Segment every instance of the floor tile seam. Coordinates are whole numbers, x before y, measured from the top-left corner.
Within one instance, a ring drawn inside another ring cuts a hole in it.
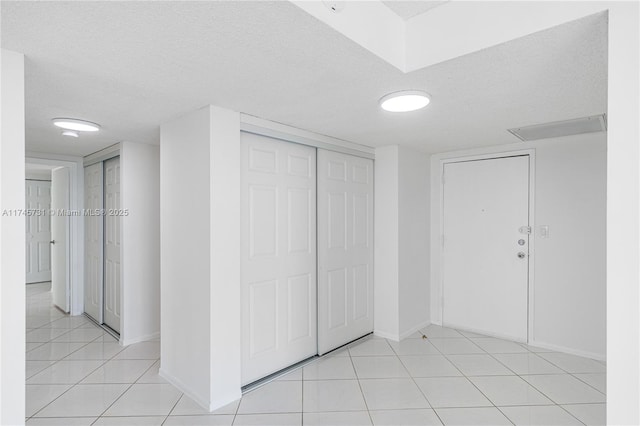
[[[92,370],[78,381],[73,383],[31,383],[32,385],[36,385],[59,384],[61,385],[66,384],[70,384],[74,386],[79,384],[90,375],[92,374],[104,365],[108,361],[100,360],[67,360],[63,359],[58,360],[38,373],[36,375],[41,373],[45,370],[52,367],[57,364],[63,362],[70,363],[68,362],[97,361],[102,361],[102,364],[98,365],[94,370]],[[31,378],[35,377],[34,374]],[[106,384],[111,384],[109,383],[103,383]],[[92,384],[97,384],[96,382]],[[90,384],[92,383],[87,383]]]
[[[551,401],[556,405],[561,405],[561,403],[552,398],[532,383],[528,382],[524,377],[521,377],[522,379],[523,380],[539,392]],[[561,376],[564,375],[566,374],[562,374]]]
[[[605,379],[606,381],[606,373],[569,373],[567,374],[571,376],[590,387],[598,392],[602,394],[606,397],[606,393],[599,390],[599,389],[577,376],[577,374],[603,374],[605,375]],[[605,381],[605,386],[606,386],[606,382]]]
[[[450,360],[448,356],[441,351],[440,350],[440,349],[436,347],[436,351],[437,349],[444,357],[450,363],[459,371],[461,375],[479,391],[481,395],[495,407],[495,406],[494,402],[477,387],[475,383],[472,382],[458,367],[454,362]],[[481,347],[480,349],[484,351]],[[455,354],[451,354],[449,355],[453,355]],[[468,337],[467,340],[469,340]]]
[[[367,414],[372,425],[373,425],[373,420],[370,413],[368,404],[362,388],[362,385],[359,378],[352,355],[351,356],[351,351],[349,351],[349,358],[358,384],[358,388],[360,389],[361,396],[363,400]],[[387,346],[390,346],[386,339],[384,341],[386,342]],[[304,414],[303,416],[303,423],[304,421]],[[393,348],[391,348],[391,349],[393,353]],[[304,410],[304,405],[303,408]]]
[[[422,395],[425,400],[426,400],[429,407],[434,413],[442,425],[446,424],[445,423],[440,416],[435,410],[431,402],[425,393],[422,389],[417,383],[413,374],[409,373],[412,381]],[[408,369],[401,358],[398,355],[398,358],[408,372]],[[438,351],[439,351],[433,344],[432,346]],[[425,336],[424,332],[422,336]],[[372,419],[372,423],[373,425],[373,421]]]
[[[134,382],[134,384],[145,384],[145,383],[140,383],[139,380],[147,374],[154,366],[160,359],[157,359],[145,370],[144,371]],[[108,361],[117,361],[112,358]],[[150,383],[146,383],[146,384],[148,384]]]

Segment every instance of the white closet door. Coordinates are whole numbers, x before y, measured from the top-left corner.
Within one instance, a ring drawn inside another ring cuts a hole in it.
[[[311,356],[317,354],[316,247],[316,149],[243,132],[242,139],[242,277],[242,383],[247,384]]]
[[[50,218],[49,212],[51,205],[51,181],[44,181],[26,180],[26,209],[32,210],[39,213],[26,217],[26,283],[42,282],[51,280],[51,270],[50,243],[51,239]]]
[[[104,162],[105,194],[104,239],[104,323],[114,330],[120,333],[121,297],[121,259],[120,255],[121,249],[121,217],[118,213],[121,207],[120,186],[120,157],[115,157]]]
[[[101,162],[85,167],[84,179],[85,189],[85,209],[87,213],[85,217],[85,271],[84,312],[102,324],[103,284],[103,217],[100,212],[103,208],[103,166]]]
[[[373,160],[319,149],[318,154],[318,264],[319,268],[318,283],[318,344],[319,354],[323,354],[373,331]]]

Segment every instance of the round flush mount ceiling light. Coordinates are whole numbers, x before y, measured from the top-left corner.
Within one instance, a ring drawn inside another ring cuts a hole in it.
[[[393,92],[382,97],[379,101],[381,108],[390,112],[408,112],[417,110],[426,107],[430,102],[430,96],[425,92],[417,90],[405,90],[403,91]]]
[[[100,130],[100,125],[95,123],[84,120],[69,118],[53,118],[52,121],[54,125],[61,128],[66,130],[88,132],[94,132]]]
[[[73,137],[78,138],[79,136],[78,132],[76,131],[70,130],[66,130],[61,133],[64,136]]]

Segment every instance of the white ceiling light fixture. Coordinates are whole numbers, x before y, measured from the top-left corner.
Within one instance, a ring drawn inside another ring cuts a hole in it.
[[[61,128],[66,130],[86,132],[92,132],[99,131],[101,127],[99,124],[91,122],[84,120],[69,118],[53,118],[52,121],[54,125]]]
[[[417,90],[404,90],[401,91],[390,93],[382,97],[379,101],[381,108],[390,112],[408,112],[421,109],[427,106],[430,102],[430,95],[423,91]]]
[[[66,130],[61,133],[64,136],[73,137],[78,138],[79,136],[78,132],[76,131],[70,130]]]

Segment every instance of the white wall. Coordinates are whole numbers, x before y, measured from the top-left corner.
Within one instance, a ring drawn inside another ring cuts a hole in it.
[[[161,375],[206,408],[214,409],[240,398],[240,223],[240,145],[239,114],[211,106],[191,113],[161,126],[160,170],[161,208]]]
[[[122,141],[120,150],[121,176],[121,208],[128,209],[129,215],[121,218],[122,246],[121,257],[122,261],[122,283],[121,302],[122,312],[121,343],[125,345],[158,337],[160,330],[160,158],[159,146]]]
[[[377,147],[374,171],[374,313],[374,334],[399,341],[399,249],[398,226],[399,221],[398,202],[398,146]]]
[[[440,243],[441,179],[441,159],[496,152],[503,152],[533,148],[535,152],[535,171],[534,256],[532,260],[534,268],[533,297],[533,335],[528,336],[531,344],[600,359],[605,359],[606,341],[606,277],[605,273],[606,251],[606,133],[596,133],[485,149],[434,155],[432,159],[431,238],[432,257],[431,272],[432,291],[431,298],[432,322],[441,324],[441,247]],[[540,238],[539,234],[541,225],[549,225],[549,239]]]
[[[377,335],[395,340],[400,340],[428,324],[430,320],[429,309],[430,288],[429,283],[429,173],[430,162],[428,155],[409,148],[398,146],[389,146],[376,149],[375,174],[375,224],[374,299],[374,331]]]
[[[21,215],[3,215],[4,210],[25,209],[25,112],[24,89],[24,55],[2,49],[0,53],[1,70],[0,91],[0,138],[0,325],[0,425],[18,425],[24,423],[25,409],[25,231],[25,217]]]
[[[399,306],[400,310],[399,331],[401,339],[411,334],[430,323],[430,276],[429,272],[430,246],[429,238],[430,232],[430,156],[405,147],[398,147],[398,194],[399,216],[398,226],[399,240],[398,244],[399,252]]]

